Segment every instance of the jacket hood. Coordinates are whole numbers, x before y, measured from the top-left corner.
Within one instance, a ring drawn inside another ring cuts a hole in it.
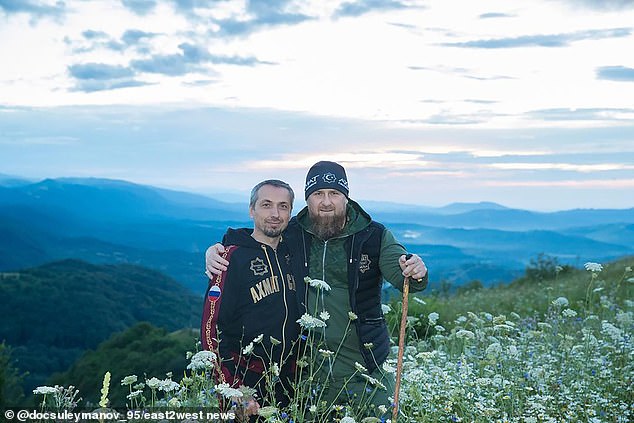
[[[253,229],[249,228],[243,228],[237,229],[229,228],[223,238],[222,245],[234,245],[244,247],[255,248],[259,248],[262,244],[251,236]]]
[[[342,235],[346,236],[360,231],[369,225],[372,220],[371,216],[357,203],[349,198],[346,212],[347,216],[347,220]],[[297,220],[301,227],[310,233],[312,233],[312,223],[311,223],[308,211],[308,207],[306,206],[297,214]]]

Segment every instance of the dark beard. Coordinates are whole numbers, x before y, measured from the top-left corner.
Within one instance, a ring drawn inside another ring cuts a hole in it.
[[[343,232],[343,228],[346,220],[346,215],[345,214],[330,216],[311,216],[312,224],[312,230],[317,237],[323,241],[339,236]]]
[[[282,232],[282,229],[275,229],[265,228],[261,230],[267,237],[274,238],[280,236]]]

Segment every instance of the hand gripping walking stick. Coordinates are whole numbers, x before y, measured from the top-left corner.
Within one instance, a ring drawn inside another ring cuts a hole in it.
[[[406,327],[407,322],[408,306],[409,282],[409,277],[404,277],[403,289],[402,310],[400,327],[398,351],[395,388],[393,413],[391,423],[396,423],[398,414],[400,384],[402,376],[403,359]],[[412,254],[406,254],[406,260],[412,257]]]

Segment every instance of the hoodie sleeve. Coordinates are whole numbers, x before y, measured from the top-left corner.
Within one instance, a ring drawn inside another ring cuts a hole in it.
[[[209,350],[216,354],[219,365],[216,369],[218,379],[223,379],[231,373],[222,366],[222,359],[219,349],[219,329],[227,319],[225,316],[233,314],[232,311],[235,307],[235,295],[231,295],[229,286],[237,286],[234,280],[237,271],[230,266],[227,270],[209,280],[209,284],[204,299],[203,313],[201,325],[201,333],[202,349]],[[233,246],[229,246],[222,257],[230,261],[231,256],[237,247]]]

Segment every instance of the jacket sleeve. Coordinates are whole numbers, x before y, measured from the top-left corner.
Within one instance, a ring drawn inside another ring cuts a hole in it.
[[[220,352],[219,341],[219,329],[227,319],[225,316],[231,316],[235,307],[235,302],[236,296],[231,293],[237,286],[235,279],[237,271],[230,266],[227,270],[209,280],[209,284],[205,295],[202,321],[201,328],[201,340],[203,349],[213,351],[216,355],[218,364],[215,370],[215,377],[218,383],[226,382],[230,382],[232,372],[226,367]],[[229,246],[222,257],[230,261],[231,256],[237,247]]]
[[[387,229],[385,229],[382,236],[380,254],[379,267],[383,276],[388,282],[401,291],[403,290],[404,277],[402,275],[402,271],[399,264],[399,257],[408,253],[402,244],[397,242],[393,234]],[[428,272],[420,283],[416,280],[410,279],[410,291],[415,292],[423,290],[427,286],[428,278]]]

